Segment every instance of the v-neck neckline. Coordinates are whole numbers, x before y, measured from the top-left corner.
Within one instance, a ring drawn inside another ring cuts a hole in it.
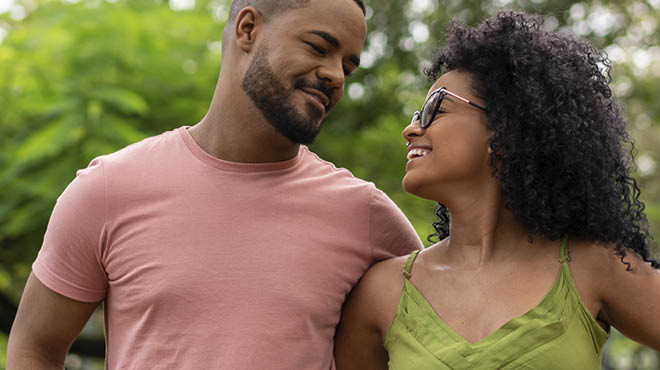
[[[495,330],[475,342],[471,342],[461,335],[438,314],[430,303],[421,292],[408,278],[404,278],[404,289],[408,288],[410,297],[415,300],[417,304],[419,304],[432,320],[445,330],[456,342],[462,343],[471,347],[481,347],[487,345],[491,342],[495,342],[505,336],[509,327],[515,327],[518,322],[522,321],[528,316],[540,310],[546,312],[550,311],[545,307],[552,298],[556,295],[559,288],[565,265],[562,263],[553,284],[549,290],[539,303],[521,315],[511,318]]]
[[[570,258],[565,240],[559,260],[561,266],[553,284],[540,302],[522,315],[510,319],[493,332],[473,343],[467,340],[444,321],[430,303],[410,280],[413,262],[418,253],[411,254],[404,267],[402,293],[394,316],[385,333],[383,344],[390,355],[391,369],[417,369],[420,365],[441,369],[484,370],[495,369],[517,369],[530,361],[548,364],[548,359],[542,354],[557,351],[572,350],[578,339],[589,348],[578,347],[574,349],[585,353],[580,363],[588,364],[592,360],[597,363],[603,346],[609,335],[596,321],[582,301],[572,278],[568,262]],[[564,335],[569,335],[569,347],[561,347],[565,342]],[[411,363],[408,355],[418,359]],[[589,352],[590,347],[594,349],[593,353]]]

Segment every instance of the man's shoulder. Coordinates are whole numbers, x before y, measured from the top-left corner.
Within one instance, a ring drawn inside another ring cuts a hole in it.
[[[176,171],[182,167],[175,162],[182,160],[181,150],[185,150],[185,144],[177,142],[180,134],[176,130],[165,132],[155,136],[148,137],[109,154],[102,155],[93,159],[87,167],[78,171],[76,175],[79,180],[83,178],[96,179],[103,182],[106,196],[119,193],[124,194],[141,194],[140,189],[152,191],[155,185],[176,177]]]
[[[330,161],[322,158],[317,154],[306,147],[302,147],[305,152],[306,169],[309,173],[320,177],[329,182],[335,182],[346,185],[364,188],[367,192],[378,191],[374,183],[360,178],[354,175],[350,170],[336,165]]]
[[[165,154],[172,151],[174,142],[179,139],[178,129],[167,131],[157,135],[148,137],[127,146],[112,153],[104,155],[100,157],[103,161],[105,165],[122,166],[132,164],[134,165],[146,160],[146,161],[161,157]]]

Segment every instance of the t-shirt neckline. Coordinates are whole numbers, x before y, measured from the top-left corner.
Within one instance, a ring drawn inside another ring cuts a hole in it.
[[[184,142],[186,146],[195,157],[202,162],[212,167],[226,171],[237,172],[264,172],[289,170],[301,163],[305,152],[305,146],[301,144],[297,155],[293,158],[285,161],[262,163],[247,163],[233,162],[220,159],[211,155],[202,149],[195,141],[188,130],[191,126],[183,126],[177,129],[179,135]]]

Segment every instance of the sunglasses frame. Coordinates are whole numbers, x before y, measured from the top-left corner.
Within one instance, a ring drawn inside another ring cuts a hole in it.
[[[479,105],[446,89],[445,87],[441,87],[431,92],[419,111],[414,112],[411,120],[411,124],[419,120],[420,127],[424,129],[428,128],[432,123],[434,121],[443,99],[447,95],[449,95],[456,98],[461,101],[481,110],[485,112],[487,111],[487,108]],[[429,119],[427,120],[423,120],[423,113],[426,106],[433,99],[436,94],[440,94],[433,109]]]

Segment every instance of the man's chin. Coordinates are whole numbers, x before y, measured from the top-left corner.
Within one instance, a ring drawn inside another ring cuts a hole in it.
[[[286,135],[285,135],[289,140],[295,144],[308,145],[312,144],[320,132],[320,128],[322,125],[324,120],[320,120],[314,123],[308,122],[305,130],[298,130],[290,132]]]
[[[312,143],[319,133],[327,117],[326,114],[321,113],[318,109],[306,105],[298,109],[288,111],[290,115],[281,115],[275,120],[270,121],[273,126],[286,138],[292,143],[297,144],[308,145]]]
[[[314,132],[309,132],[302,134],[296,135],[295,141],[292,140],[294,143],[304,145],[311,145],[314,141],[318,135],[319,131],[317,130]]]
[[[297,137],[305,138],[304,142],[299,142],[299,144],[311,144],[316,137],[320,132],[322,127],[327,119],[327,114],[311,107],[308,107],[306,114],[308,119],[306,120],[305,124],[298,126],[302,129],[297,130]]]

